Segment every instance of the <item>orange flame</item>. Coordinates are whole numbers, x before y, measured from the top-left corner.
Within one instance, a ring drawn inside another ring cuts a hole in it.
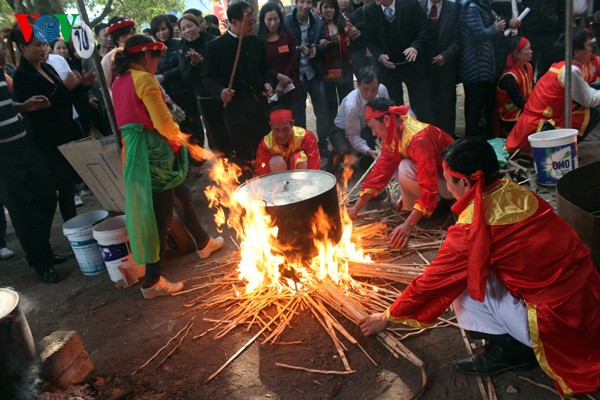
[[[281,291],[296,291],[306,287],[310,283],[316,284],[320,280],[327,279],[341,286],[348,287],[353,286],[354,282],[348,273],[348,261],[373,262],[351,241],[352,223],[345,208],[341,209],[343,232],[341,240],[336,244],[329,235],[333,224],[321,207],[313,217],[311,223],[317,255],[310,260],[292,260],[286,257],[286,247],[277,241],[278,228],[267,213],[263,202],[250,199],[235,199],[233,194],[238,186],[241,169],[234,164],[228,163],[226,159],[218,159],[209,172],[214,184],[206,188],[205,193],[209,201],[209,206],[216,209],[215,222],[219,228],[226,224],[235,231],[239,244],[241,260],[238,266],[240,279],[246,281],[246,292],[250,293],[258,289],[274,285]],[[291,270],[292,280],[282,277],[283,270]],[[251,193],[253,199],[262,199],[262,193]]]

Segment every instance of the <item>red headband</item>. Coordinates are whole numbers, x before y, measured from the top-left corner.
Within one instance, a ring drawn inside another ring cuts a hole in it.
[[[367,120],[381,117],[389,113],[388,109],[384,111],[376,110],[374,109],[369,106],[367,106],[365,112],[365,120]]]
[[[127,27],[132,27],[136,25],[134,21],[129,19],[125,19],[120,21],[119,21],[112,24],[107,28],[106,33],[109,34],[109,35],[118,30]]]
[[[467,287],[470,297],[478,301],[483,302],[485,297],[487,277],[488,278],[489,261],[491,253],[491,238],[486,223],[485,211],[483,207],[483,190],[485,183],[485,175],[483,171],[479,170],[468,176],[450,168],[444,159],[442,166],[445,172],[449,175],[459,179],[464,178],[476,182],[472,188],[460,199],[452,206],[452,211],[458,213],[465,209],[472,200],[474,205],[473,216],[469,233],[468,239],[471,245],[471,250],[469,254],[468,261]]]
[[[285,109],[280,109],[274,111],[270,113],[270,123],[278,122],[283,121],[293,121],[292,113],[291,110]]]
[[[126,53],[130,55],[133,54],[148,51],[153,51],[157,50],[161,52],[162,54],[167,48],[167,47],[164,43],[160,42],[150,42],[148,43],[144,43],[134,46],[131,47],[126,50]]]
[[[509,54],[507,57],[506,63],[506,67],[508,68],[517,65],[517,63],[514,57],[514,53],[517,52],[521,51],[529,42],[529,40],[524,37],[521,37],[519,41],[515,47]]]

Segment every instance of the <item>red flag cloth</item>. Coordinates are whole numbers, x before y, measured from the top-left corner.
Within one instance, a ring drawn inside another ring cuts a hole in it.
[[[452,211],[457,213],[473,201],[474,207],[473,218],[468,238],[471,245],[471,251],[469,255],[468,266],[468,281],[467,288],[470,296],[475,300],[483,302],[484,300],[488,275],[488,269],[490,254],[491,239],[486,224],[485,212],[483,208],[483,189],[485,182],[485,176],[483,171],[479,170],[469,176],[465,175],[453,170],[443,161],[443,167],[444,171],[453,177],[460,179],[463,178],[467,179],[471,182],[475,182],[471,189],[460,199],[452,206]]]

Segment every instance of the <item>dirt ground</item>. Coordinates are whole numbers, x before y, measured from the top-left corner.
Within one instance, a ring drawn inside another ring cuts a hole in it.
[[[44,398],[79,398],[156,400],[171,399],[409,399],[420,386],[420,375],[416,367],[402,359],[398,361],[374,339],[362,337],[358,328],[340,315],[339,319],[378,364],[373,365],[358,348],[346,342],[348,360],[355,373],[346,375],[324,375],[279,368],[274,363],[284,363],[322,370],[343,370],[343,366],[329,337],[308,311],[300,312],[280,339],[285,342],[301,341],[301,344],[273,346],[253,343],[209,384],[203,382],[257,332],[238,329],[218,341],[209,335],[196,340],[190,338],[210,328],[212,324],[197,316],[189,335],[170,358],[157,368],[157,360],[132,377],[132,373],[189,322],[189,317],[174,319],[197,294],[191,293],[180,296],[149,301],[142,298],[139,284],[128,289],[117,289],[106,272],[92,278],[82,274],[61,229],[62,221],[58,211],[53,224],[52,245],[57,254],[72,254],[67,262],[56,267],[62,279],[57,285],[48,285],[39,281],[34,271],[28,267],[9,221],[7,237],[8,247],[16,251],[18,256],[6,261],[0,261],[0,287],[11,287],[20,293],[22,306],[36,341],[57,330],[73,330],[79,334],[96,368],[86,381],[87,387],[52,395],[46,393]],[[424,362],[428,381],[421,399],[482,399],[476,379],[457,373],[450,362],[467,354],[459,329],[450,327],[432,330],[407,339],[403,342]],[[492,379],[498,399],[558,399],[559,395],[521,379],[525,376],[543,385],[553,386],[552,380],[539,368],[529,371],[502,375]],[[196,255],[169,251],[163,272],[170,280],[181,280],[202,276],[206,269]],[[188,182],[194,191],[197,211],[211,234],[217,234],[202,191],[206,181],[206,172],[201,176],[192,175]],[[581,148],[582,162],[586,163],[600,159],[600,135],[596,132]],[[87,196],[79,213],[102,208],[92,196]],[[228,239],[221,255],[232,254],[237,250]],[[447,215],[426,222],[431,229],[446,219]],[[546,195],[552,200],[553,193],[550,189]]]

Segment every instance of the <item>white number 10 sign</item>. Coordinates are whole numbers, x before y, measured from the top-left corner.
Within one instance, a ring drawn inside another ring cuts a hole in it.
[[[71,38],[74,48],[76,52],[81,59],[86,59],[90,57],[93,53],[95,46],[95,42],[93,32],[86,24],[82,24],[77,26],[73,27]]]

